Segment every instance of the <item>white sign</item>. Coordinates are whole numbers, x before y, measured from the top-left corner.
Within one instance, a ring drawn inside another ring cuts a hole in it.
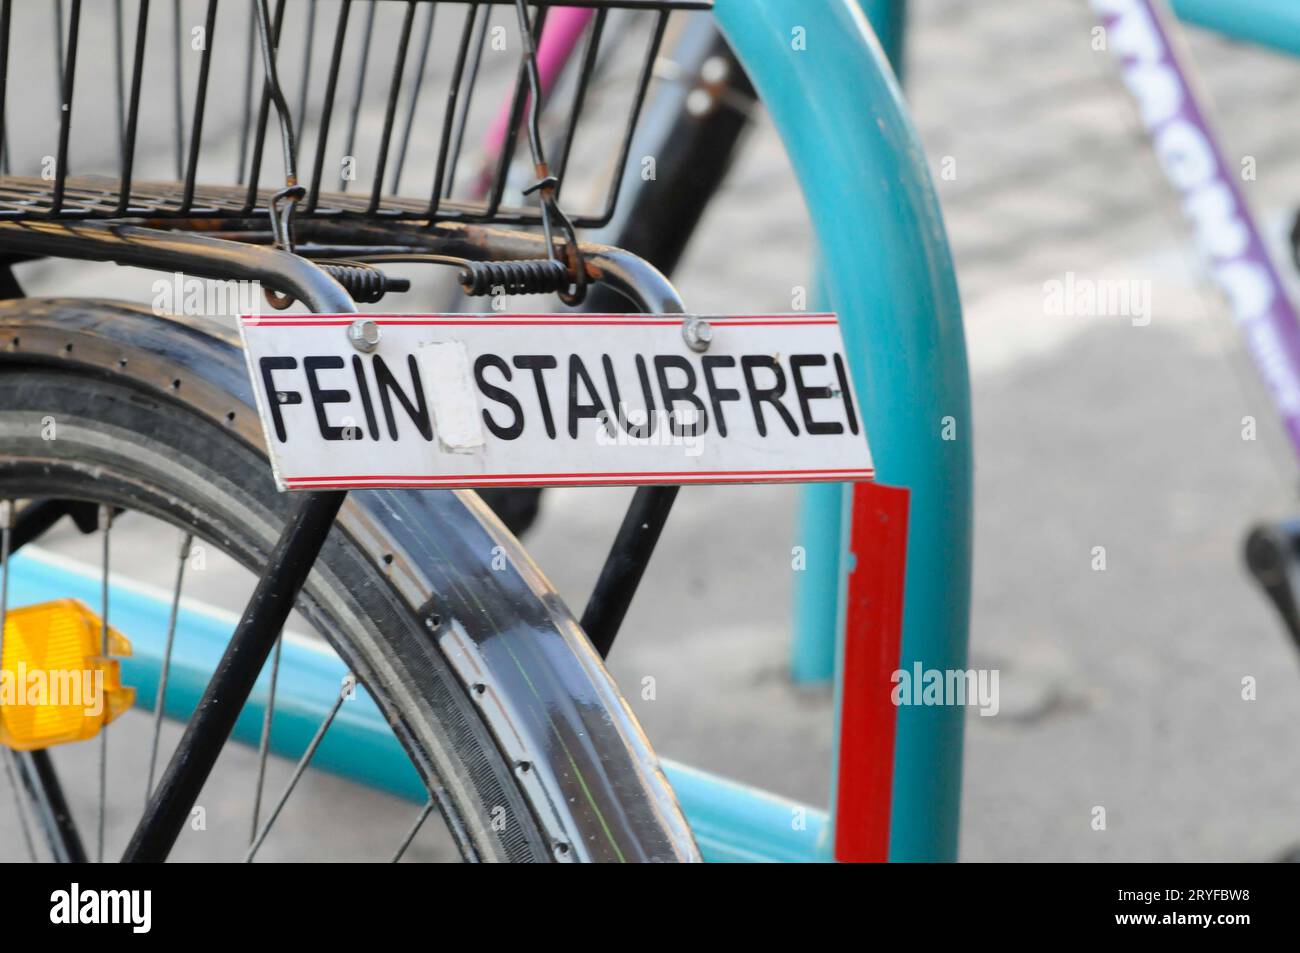
[[[285,489],[858,481],[872,479],[874,470],[835,315],[825,314],[706,317],[694,350],[683,333],[684,317],[657,315],[473,315],[274,315],[240,319],[248,363],[278,485]],[[358,320],[366,323],[357,346],[348,331]]]

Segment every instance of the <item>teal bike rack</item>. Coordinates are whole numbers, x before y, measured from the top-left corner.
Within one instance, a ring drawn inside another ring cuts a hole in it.
[[[955,850],[957,793],[960,788],[960,727],[950,723],[935,725],[922,709],[906,708],[899,710],[891,834],[891,859],[939,858]],[[797,577],[795,633],[791,656],[792,678],[805,684],[835,678],[844,616],[840,610],[846,565],[848,523],[844,511],[849,495],[841,484],[805,487],[801,501],[798,543],[806,550],[806,569]],[[1171,0],[1172,11],[1182,20],[1228,37],[1300,56],[1300,2],[1290,0]],[[914,612],[928,585],[916,580],[917,528],[914,524],[909,558],[903,667],[923,654],[926,667],[942,668],[936,657],[965,658],[956,636],[946,641],[941,626],[919,635]],[[906,0],[858,0],[897,76],[903,76]],[[815,296],[819,310],[839,310],[848,336],[858,321],[838,303],[827,272],[835,273],[855,251],[850,244],[848,256],[827,258],[827,248],[818,249],[822,259]],[[890,458],[875,427],[868,429],[878,459],[880,482],[912,486],[889,466],[909,463]],[[779,80],[760,89],[768,105],[782,107],[794,118],[801,105],[770,98],[782,88]],[[969,520],[969,495],[954,496],[947,519]],[[877,174],[895,168],[886,155],[862,166]],[[957,560],[949,567],[953,580],[967,580],[967,568]],[[930,242],[923,255],[946,255],[941,239]],[[857,387],[869,387],[874,380],[855,364]],[[948,461],[955,466],[944,479],[955,481],[968,462]],[[803,11],[787,10],[775,20],[808,19]],[[943,610],[955,626],[961,609],[951,604]],[[808,175],[816,175],[817,155],[807,156]],[[914,497],[914,513],[923,517],[926,501]],[[805,143],[787,137],[795,157]],[[950,535],[951,544],[969,546],[969,537],[962,545],[956,532]],[[935,746],[954,744],[941,758]],[[952,593],[958,601],[969,598],[965,593]],[[768,69],[773,60],[764,59],[762,69]],[[868,232],[882,220],[872,219]],[[913,165],[917,179],[925,175]],[[964,440],[969,448],[968,425]]]
[[[858,0],[859,5],[865,13],[880,44],[899,82],[903,82],[905,61],[905,33],[908,5],[907,0]]]
[[[1252,43],[1295,56],[1300,56],[1300,4],[1293,0],[1172,0],[1171,7],[1178,18],[1187,23],[1203,27],[1230,38]]]
[[[842,549],[841,532],[842,513],[846,500],[843,484],[825,483],[803,486],[800,496],[798,543],[804,550],[805,564],[796,580],[794,590],[794,636],[791,643],[790,676],[797,683],[807,685],[833,681],[835,674],[838,593],[843,569],[840,558]],[[903,79],[907,0],[858,0],[872,27],[899,82]],[[813,296],[815,311],[831,311],[824,284],[819,280]]]
[[[960,304],[948,245],[931,178],[892,71],[862,9],[849,0],[808,3],[797,0],[718,0],[714,13],[750,75],[786,146],[818,239],[819,283],[832,310],[839,314],[881,484],[908,488],[912,494],[900,668],[959,669],[966,667],[971,543],[971,427],[969,385]],[[900,860],[942,860],[956,857],[964,711],[960,708],[908,706],[897,712],[889,858]],[[838,553],[836,578],[814,599],[823,619],[839,604],[847,561],[843,516],[828,499],[804,530],[819,534],[811,543]],[[949,422],[955,439],[943,439]]]

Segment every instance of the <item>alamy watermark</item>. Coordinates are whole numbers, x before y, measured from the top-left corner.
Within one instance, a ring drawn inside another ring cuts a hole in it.
[[[995,716],[999,710],[999,670],[995,669],[923,669],[921,662],[915,662],[911,670],[896,670],[890,678],[894,686],[891,692],[891,700],[895,706],[967,706],[978,707],[981,716]]]
[[[599,446],[682,447],[685,455],[689,457],[700,456],[703,452],[702,434],[705,428],[704,420],[693,407],[670,411],[657,409],[648,414],[644,409],[630,409],[620,403],[616,416],[603,408],[595,414],[600,425],[596,431],[596,441]]]
[[[1045,282],[1043,288],[1045,313],[1054,316],[1115,317],[1129,317],[1134,326],[1145,326],[1151,324],[1152,284],[1150,280],[1134,279],[1095,279],[1079,277],[1072,271],[1067,271],[1063,279],[1053,279]]]
[[[262,287],[258,281],[231,280],[223,281],[203,279],[177,272],[168,277],[156,279],[152,284],[152,311],[159,316],[168,314],[197,317],[238,316],[260,316],[263,297]]]
[[[79,883],[72,882],[67,890],[57,890],[51,893],[50,923],[58,925],[129,925],[135,934],[149,933],[151,929],[152,892],[148,889],[108,890],[82,889]]]
[[[88,717],[98,717],[104,712],[104,672],[99,669],[60,669],[28,668],[25,661],[20,660],[13,669],[0,669],[0,707],[41,707],[48,706],[81,708]]]

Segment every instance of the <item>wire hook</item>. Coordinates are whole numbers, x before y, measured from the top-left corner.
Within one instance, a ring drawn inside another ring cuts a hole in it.
[[[550,172],[546,159],[540,131],[541,85],[533,27],[529,19],[525,0],[515,0],[524,51],[525,65],[530,91],[530,99],[527,127],[530,150],[538,180],[524,190],[524,195],[540,193],[542,227],[549,260],[565,262],[572,276],[571,288],[557,293],[566,305],[577,306],[585,300],[587,288],[587,275],[576,231],[571,222],[559,206],[556,193],[561,180]],[[555,231],[557,227],[565,238],[566,254],[563,259],[556,250]]]

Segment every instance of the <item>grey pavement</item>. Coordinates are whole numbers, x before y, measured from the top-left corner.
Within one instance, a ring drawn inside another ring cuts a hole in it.
[[[1082,0],[916,0],[909,54],[908,98],[937,177],[943,156],[955,159],[956,177],[937,182],[962,284],[975,396],[976,528],[972,665],[1001,671],[1002,706],[997,717],[968,717],[961,852],[969,860],[1267,860],[1300,839],[1300,668],[1283,631],[1242,571],[1241,540],[1251,522],[1296,511],[1296,471],[1221,301],[1210,287],[1107,54],[1091,50],[1088,10]],[[830,692],[793,686],[786,677],[797,491],[767,488],[686,488],[610,664],[658,752],[817,804],[826,800],[832,751]],[[685,300],[699,310],[787,309],[792,286],[806,285],[810,239],[797,191],[770,126],[755,133],[678,277]],[[1259,176],[1244,187],[1280,238],[1300,197],[1293,115],[1300,63],[1193,32],[1190,44],[1232,158],[1255,156]],[[313,775],[294,801],[301,810],[267,856],[361,856],[393,841],[410,808],[337,779]],[[567,490],[550,493],[529,548],[570,605],[581,606],[621,513],[622,490]],[[1148,327],[1115,318],[1047,315],[1042,286],[1071,272],[1083,278],[1150,281],[1154,313]],[[22,271],[31,294],[78,293],[148,299],[148,278],[110,267],[42,263]],[[238,827],[253,762],[247,752],[231,752],[222,787],[205,796]],[[216,603],[235,599],[231,576],[214,567],[199,594]],[[145,576],[153,540],[122,535]],[[91,774],[78,774],[77,810],[89,818]],[[50,546],[92,560],[83,543],[65,532]],[[1258,441],[1241,440],[1241,420],[1249,414],[1261,422]],[[312,819],[331,818],[329,840],[312,839]],[[1244,702],[1240,683],[1255,677],[1259,698]],[[1089,825],[1096,805],[1107,808],[1107,830]],[[111,842],[125,838],[125,816],[112,819]],[[1097,546],[1106,547],[1106,571],[1091,568]],[[653,702],[638,690],[647,675],[657,683]],[[143,739],[140,715],[120,737]],[[445,845],[429,843],[418,856],[445,856]],[[738,252],[734,235],[762,236]]]

